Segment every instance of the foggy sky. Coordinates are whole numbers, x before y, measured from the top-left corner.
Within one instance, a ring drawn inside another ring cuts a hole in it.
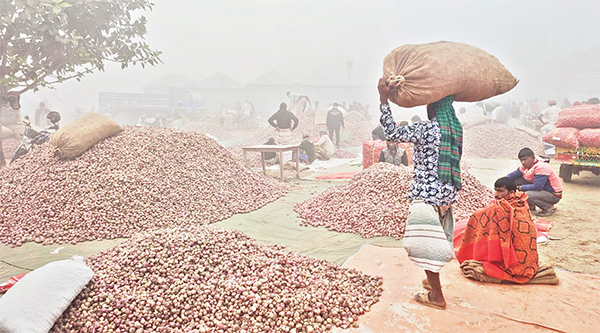
[[[386,1],[351,1],[309,0],[302,1],[246,0],[199,1],[195,0],[154,0],[155,6],[152,12],[143,13],[148,19],[147,41],[151,47],[161,50],[164,64],[144,69],[140,67],[122,70],[117,66],[107,66],[106,71],[86,76],[81,82],[71,81],[56,85],[56,90],[43,89],[36,93],[26,93],[23,97],[23,113],[31,114],[39,101],[45,101],[55,109],[66,113],[72,112],[75,106],[89,108],[98,104],[98,92],[140,92],[143,85],[172,72],[186,73],[199,81],[217,72],[222,72],[244,84],[274,69],[296,83],[319,72],[343,84],[348,84],[349,77],[346,61],[353,61],[349,82],[355,85],[375,85],[382,72],[382,59],[395,47],[409,43],[423,43],[444,40],[462,42],[479,47],[498,58],[520,81],[518,86],[503,97],[517,99],[570,97],[563,78],[576,72],[584,76],[600,77],[600,0],[488,0],[420,1],[408,0]],[[377,100],[362,102],[375,105]]]

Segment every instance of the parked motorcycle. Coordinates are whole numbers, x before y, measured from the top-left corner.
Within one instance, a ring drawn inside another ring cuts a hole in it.
[[[14,161],[28,153],[33,147],[38,146],[50,140],[51,135],[59,129],[58,123],[61,119],[60,114],[54,110],[45,115],[51,124],[39,132],[32,128],[30,119],[26,115],[23,120],[23,124],[26,125],[22,140],[15,153],[11,161]]]

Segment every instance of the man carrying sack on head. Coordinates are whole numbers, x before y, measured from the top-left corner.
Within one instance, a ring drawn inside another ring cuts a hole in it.
[[[461,187],[460,160],[462,152],[462,127],[452,107],[453,96],[448,96],[427,106],[429,121],[424,121],[401,127],[394,121],[388,101],[392,91],[385,78],[381,78],[378,85],[380,97],[381,125],[388,140],[414,143],[413,161],[414,165],[414,175],[409,196],[411,204],[403,246],[407,251],[410,259],[418,266],[425,270],[427,277],[423,282],[424,289],[414,296],[414,300],[421,304],[440,309],[446,309],[446,303],[441,288],[439,272],[444,265],[452,259],[453,255],[452,241],[454,224],[451,206],[457,201],[458,193]]]

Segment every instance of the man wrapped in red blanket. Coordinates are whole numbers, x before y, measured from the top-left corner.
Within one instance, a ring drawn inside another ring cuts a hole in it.
[[[486,207],[475,211],[468,221],[461,246],[456,255],[465,276],[481,281],[498,283],[504,281],[516,283],[528,283],[538,272],[538,256],[536,238],[536,230],[527,201],[528,195],[523,192],[516,192],[516,186],[514,180],[504,177],[495,182],[495,200]]]

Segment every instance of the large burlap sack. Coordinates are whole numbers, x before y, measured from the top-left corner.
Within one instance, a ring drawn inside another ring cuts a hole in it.
[[[52,262],[24,276],[0,298],[0,333],[43,332],[49,332],[55,322],[92,278],[94,272],[84,264],[82,258],[78,261],[70,260],[64,260]]]
[[[478,48],[461,43],[441,41],[427,44],[409,44],[401,46],[395,49],[384,58],[383,76],[397,88],[390,99],[396,104],[403,107],[411,107],[428,104],[438,101],[447,96],[454,95],[454,100],[469,102],[480,101],[506,92],[515,87],[518,81],[495,57]]]
[[[577,149],[580,145],[579,134],[579,130],[575,128],[567,128],[564,127],[560,128],[556,128],[545,135],[542,140],[547,143],[551,144],[558,147],[573,149]]]
[[[13,137],[13,133],[8,127],[2,126],[1,125],[0,134],[0,138],[3,139],[11,137]]]
[[[55,154],[60,157],[72,159],[76,158],[93,146],[99,142],[109,137],[119,133],[124,130],[115,122],[105,116],[93,113],[90,113],[75,120],[61,128],[52,135],[50,142],[55,149]]]
[[[556,123],[556,127],[564,127],[587,128],[600,128],[600,104],[592,104],[590,105],[581,105],[568,107],[559,112],[559,117]]]
[[[580,145],[588,147],[600,147],[600,128],[592,128],[588,129],[584,129],[579,132],[579,137]]]

